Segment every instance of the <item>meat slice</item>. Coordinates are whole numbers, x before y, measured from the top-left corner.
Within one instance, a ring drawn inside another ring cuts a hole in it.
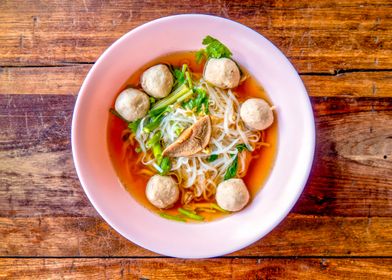
[[[207,146],[210,140],[211,136],[211,120],[208,115],[201,118],[190,127],[183,131],[183,133],[179,136],[177,140],[167,147],[163,152],[162,156],[175,157],[190,156],[199,152]]]

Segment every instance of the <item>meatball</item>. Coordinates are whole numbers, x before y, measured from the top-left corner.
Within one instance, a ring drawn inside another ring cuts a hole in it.
[[[247,127],[254,130],[263,130],[269,127],[273,123],[274,119],[272,110],[267,102],[262,99],[258,98],[252,98],[245,101],[241,106],[240,110],[240,114],[241,118]]]
[[[146,196],[150,203],[154,205],[155,207],[163,209],[171,207],[179,198],[179,189],[177,184],[175,180],[170,176],[153,175],[150,179],[147,184],[146,189]]]
[[[218,185],[216,193],[216,200],[218,205],[223,209],[229,211],[239,211],[248,203],[249,199],[249,193],[245,184],[242,179],[237,179],[233,178],[222,182]]]
[[[162,64],[158,64],[148,69],[142,74],[141,79],[141,83],[142,87],[147,94],[153,97],[158,98],[163,98],[167,96],[170,92],[172,88],[174,81],[173,76],[167,66]]]
[[[150,103],[149,98],[145,93],[139,90],[132,88],[127,88],[119,94],[115,102],[115,110],[126,120],[130,122],[134,121],[143,117],[146,115],[150,107]]]
[[[226,58],[220,58],[218,59],[212,58],[207,61],[204,70],[204,79],[215,86],[223,89],[234,88],[238,86],[240,79],[240,72],[238,67],[234,61],[230,59]]]

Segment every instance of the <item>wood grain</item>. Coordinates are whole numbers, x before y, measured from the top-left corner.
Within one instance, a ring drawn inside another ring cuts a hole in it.
[[[317,124],[318,138],[316,160],[308,185],[293,213],[270,235],[252,246],[234,254],[242,256],[274,255],[281,256],[332,256],[388,256],[392,254],[391,229],[392,222],[391,217],[392,179],[388,175],[391,168],[392,148],[390,123],[392,119],[392,98],[312,98]],[[5,187],[0,188],[0,234],[0,251],[2,256],[150,256],[151,254],[121,237],[99,218],[87,200],[80,186],[72,164],[69,138],[72,113],[75,97],[68,95],[0,95],[0,125],[3,129],[0,135],[0,184]]]
[[[11,279],[237,279],[392,279],[392,2],[388,0],[323,0],[209,1],[177,1],[174,6],[166,1],[105,0],[61,1],[0,1],[0,279]],[[226,17],[247,25],[271,40],[291,61],[300,73],[310,96],[316,120],[317,144],[314,165],[304,193],[290,214],[269,234],[249,247],[224,257],[206,260],[185,260],[162,257],[130,242],[113,230],[97,213],[85,196],[73,166],[70,143],[70,129],[73,109],[77,93],[88,70],[105,49],[122,35],[133,28],[156,18],[179,13],[205,13]]]
[[[56,279],[139,279],[247,279],[357,279],[388,279],[392,272],[392,259],[325,259],[321,258],[299,259],[271,259],[267,258],[249,259],[231,259],[191,260],[167,259],[134,259],[130,258],[114,259],[6,259],[0,260],[0,277],[7,279],[30,279],[35,278]]]
[[[260,1],[184,1],[176,2],[175,9],[165,1],[137,1],[119,0],[114,3],[110,1],[32,1],[27,6],[23,0],[0,2],[0,28],[1,32],[0,65],[62,65],[71,62],[94,62],[104,49],[122,35],[138,25],[163,16],[182,13],[206,13],[226,17],[240,22],[254,29],[264,35],[280,48],[291,60],[300,72],[333,72],[338,69],[392,69],[392,39],[392,3],[387,0],[368,1],[364,0],[316,1],[282,1],[278,0]]]
[[[92,65],[68,65],[70,66],[54,67],[0,67],[0,94],[57,94],[76,95],[80,89],[81,85]]]
[[[301,75],[301,77],[308,91],[309,96],[318,97],[392,97],[392,71],[390,72],[364,72],[342,73],[331,76]]]
[[[0,67],[0,94],[53,94],[76,95],[78,92],[83,81],[92,65],[78,65],[73,64],[68,66],[54,67]],[[310,96],[317,97],[392,97],[392,71],[382,72],[369,71],[371,72],[355,72],[335,74],[327,76],[319,75],[301,75]]]
[[[337,256],[341,257],[366,256],[392,256],[392,242],[390,238],[392,234],[392,218],[358,218],[309,216],[294,214],[290,214],[281,224],[265,237],[245,249],[233,253],[229,256]],[[157,255],[130,242],[116,232],[100,218],[70,217],[66,218],[58,217],[31,217],[27,218],[0,218],[0,256],[22,256],[26,257],[43,256],[58,256],[77,257],[92,256],[118,256],[122,257],[147,256],[157,256]],[[172,243],[175,247],[175,240],[167,240]]]
[[[304,193],[293,211],[310,214],[316,213],[321,215],[360,216],[390,216],[392,212],[392,179],[390,171],[392,167],[392,98],[369,99],[357,98],[318,98],[312,100],[316,121],[317,140],[315,158],[311,175]]]
[[[316,117],[317,141],[316,155],[312,172],[306,188],[295,208],[293,213],[315,215],[377,217],[377,216],[392,217],[392,179],[390,172],[392,165],[392,98],[311,98]],[[37,95],[0,95],[0,126],[2,130],[0,137],[0,209],[1,217],[53,216],[71,216],[96,217],[95,213],[84,195],[73,166],[70,144],[70,130],[73,107],[75,100],[75,96]]]

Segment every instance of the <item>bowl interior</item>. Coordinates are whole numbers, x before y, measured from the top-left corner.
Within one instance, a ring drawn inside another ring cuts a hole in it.
[[[266,39],[252,30],[235,22],[221,18],[203,15],[179,15],[160,19],[136,28],[119,39],[98,59],[85,80],[79,94],[75,109],[72,127],[72,145],[75,165],[82,185],[93,205],[106,221],[121,234],[136,244],[158,253],[171,256],[190,258],[212,257],[232,252],[248,245],[262,237],[275,227],[287,214],[298,198],[306,182],[312,162],[314,150],[314,123],[312,111],[308,96],[301,80],[293,67],[281,52]],[[200,49],[202,40],[206,35],[210,35],[224,42],[231,50],[235,59],[251,73],[264,88],[276,107],[279,126],[279,143],[275,165],[265,185],[247,208],[227,218],[205,224],[184,224],[163,219],[147,210],[132,198],[120,183],[113,168],[108,154],[106,138],[108,111],[114,96],[130,75],[147,62],[157,57],[171,52]]]

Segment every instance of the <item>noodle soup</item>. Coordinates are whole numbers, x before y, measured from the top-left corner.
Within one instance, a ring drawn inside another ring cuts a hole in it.
[[[204,79],[207,59],[199,63],[195,60],[196,52],[181,52],[166,55],[155,59],[133,73],[114,99],[112,108],[115,108],[119,95],[127,88],[140,89],[144,73],[156,65],[167,65],[177,82],[168,97],[158,98],[150,98],[149,114],[157,108],[164,111],[158,126],[150,120],[157,116],[152,115],[139,119],[137,124],[125,121],[115,114],[109,114],[107,136],[109,153],[115,169],[123,185],[135,199],[145,207],[166,218],[181,221],[209,221],[229,215],[237,210],[219,202],[216,196],[218,187],[224,182],[240,182],[245,187],[249,197],[244,203],[248,205],[266,181],[274,162],[278,138],[276,117],[271,125],[261,130],[249,129],[240,115],[240,108],[246,100],[261,99],[272,105],[267,95],[254,78],[241,67],[241,80],[238,86],[227,89],[222,89],[211,84]],[[146,189],[156,174],[160,174],[168,180],[167,184],[175,186],[178,190],[177,200],[161,207],[161,202],[167,198],[152,200],[157,195],[156,191],[149,199]],[[197,130],[198,123],[207,119],[198,129],[209,135],[202,139],[209,143],[204,146],[187,148],[192,136]],[[185,83],[189,90],[169,105],[159,108],[160,104],[181,89]],[[154,151],[154,146],[148,145],[155,139],[161,147],[160,153]],[[185,80],[181,86],[178,81],[182,76]],[[202,105],[198,107],[198,99]]]

